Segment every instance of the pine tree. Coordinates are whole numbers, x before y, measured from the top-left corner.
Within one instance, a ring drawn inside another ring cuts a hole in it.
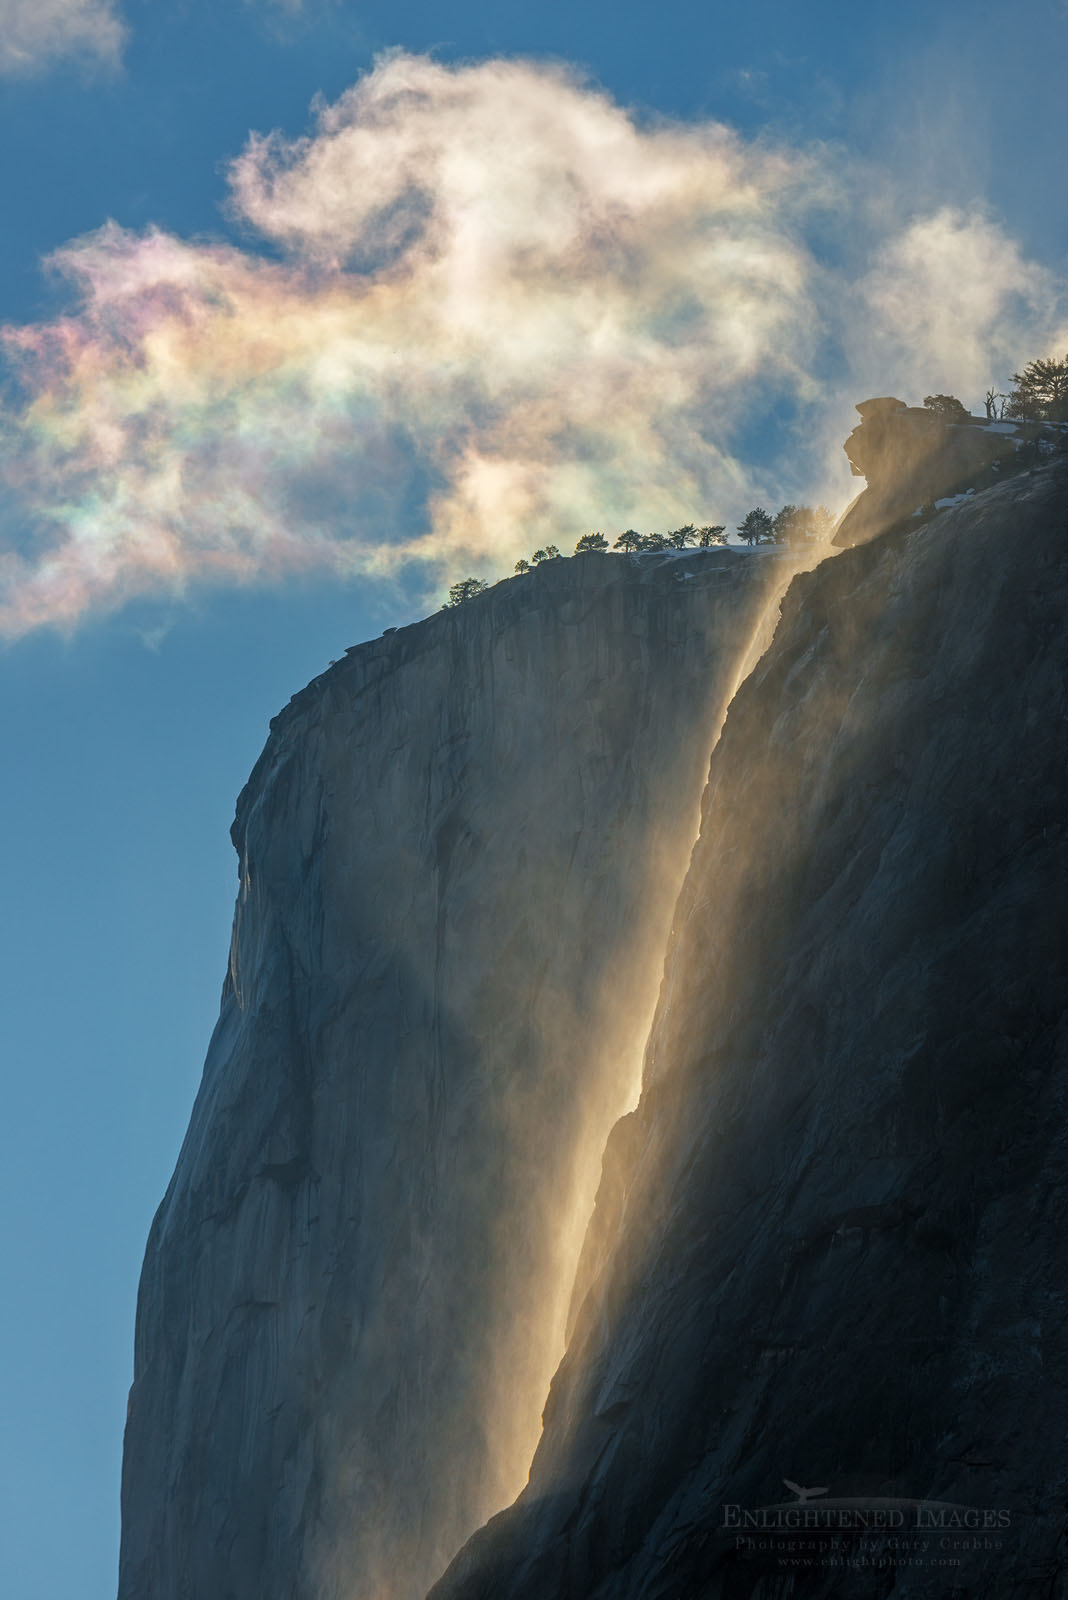
[[[791,545],[801,545],[813,542],[822,542],[829,536],[834,520],[832,513],[824,506],[814,507],[786,504],[775,516],[772,526],[772,535],[777,543],[787,543]]]
[[[1013,382],[1016,386],[1004,406],[1004,416],[1038,421],[1061,422],[1068,421],[1068,354],[1064,359],[1042,358],[1030,361],[1022,373],[1013,373]]]
[[[807,521],[808,509],[789,503],[781,508],[772,521],[771,534],[776,543],[795,542],[806,536],[805,529]]]
[[[744,540],[750,545],[771,539],[772,535],[773,520],[769,513],[761,507],[757,507],[747,513],[738,530]]]
[[[683,549],[689,544],[697,543],[698,533],[694,524],[687,524],[665,535],[664,540],[667,546],[677,549]]]
[[[932,411],[945,421],[952,423],[958,423],[970,421],[970,414],[961,401],[954,396],[945,394],[927,395],[923,402],[924,407]]]
[[[451,585],[449,591],[449,600],[444,604],[443,609],[449,609],[457,607],[486,591],[488,586],[485,580],[470,577]]]

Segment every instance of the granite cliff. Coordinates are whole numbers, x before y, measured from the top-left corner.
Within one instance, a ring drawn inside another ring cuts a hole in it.
[[[1065,1593],[1064,1505],[1068,1502],[1068,1305],[1062,1241],[1068,1216],[1068,969],[1062,889],[1068,878],[1068,465],[1005,433],[937,424],[889,401],[864,411],[849,451],[870,482],[838,530],[844,550],[792,581],[767,650],[733,693],[783,566],[776,558],[716,552],[552,562],[459,608],[351,652],[282,713],[237,808],[240,885],[228,979],[190,1129],[145,1254],[124,1465],[121,1600],[408,1600],[432,1587],[433,1600],[1019,1600]]]
[[[866,487],[839,521],[831,543],[843,548],[859,544],[897,527],[915,527],[937,513],[946,503],[980,491],[1048,460],[1064,448],[1068,427],[1062,424],[965,416],[951,420],[929,407],[911,407],[895,397],[877,397],[857,404],[861,420],[843,445],[853,474],[866,479]]]
[[[298,695],[278,719],[236,810],[240,889],[220,1016],[177,1169],[150,1232],[140,1290],[123,1474],[122,1600],[403,1600],[422,1595],[468,1534],[515,1495],[525,1478],[548,1382],[562,1351],[567,1300],[608,1128],[634,1099],[671,913],[695,834],[709,751],[776,560],[712,551],[637,558],[594,556],[551,562],[468,603],[354,650]]]
[[[638,1106],[613,1129],[577,1284],[572,1336],[547,1398],[544,1429],[525,1492],[468,1544],[433,1591],[433,1600],[886,1600],[1023,1600],[1066,1593],[1068,1290],[1063,1249],[1068,1209],[1068,941],[1063,904],[1068,868],[1068,466],[1063,459],[989,487],[911,528],[893,517],[789,587],[773,642],[734,698],[712,760],[700,834],[675,915]]]

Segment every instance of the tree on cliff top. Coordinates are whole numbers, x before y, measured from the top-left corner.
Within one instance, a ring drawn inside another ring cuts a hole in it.
[[[631,553],[640,549],[642,536],[635,529],[628,529],[615,540],[614,548],[622,550],[627,553]]]
[[[1016,386],[1008,398],[1004,408],[1004,416],[1028,420],[1058,422],[1068,421],[1068,355],[1062,360],[1051,357],[1032,360],[1022,373],[1013,373],[1013,382]]]
[[[601,532],[582,535],[575,546],[575,554],[607,552],[609,548],[607,541]]]
[[[802,537],[801,526],[804,509],[792,503],[786,503],[773,518],[770,533],[775,543],[786,543]]]
[[[825,539],[829,534],[834,521],[832,513],[824,506],[813,507],[788,504],[783,506],[774,518],[771,531],[775,542],[797,545]]]
[[[773,520],[769,513],[761,507],[757,507],[747,513],[737,530],[742,538],[750,545],[772,538]]]
[[[695,525],[688,524],[664,535],[666,546],[677,549],[684,549],[687,545],[696,543],[698,539],[698,531]]]
[[[716,545],[726,544],[727,534],[725,525],[705,525],[698,530],[698,543],[701,548],[709,548]]]
[[[923,403],[924,407],[929,409],[946,422],[955,423],[970,421],[970,414],[960,400],[955,396],[943,394],[925,396]]]
[[[485,580],[469,577],[451,585],[449,591],[449,598],[441,609],[448,609],[455,608],[485,591],[488,586]]]

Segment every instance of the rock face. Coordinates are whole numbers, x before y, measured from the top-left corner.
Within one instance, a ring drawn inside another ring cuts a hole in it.
[[[699,841],[679,900],[638,1108],[613,1131],[582,1269],[573,1335],[552,1386],[528,1489],[469,1543],[433,1592],[434,1600],[825,1600],[834,1596],[1006,1600],[1065,1593],[1063,1523],[1068,1484],[1068,1291],[1064,1244],[1068,1207],[1068,956],[1064,893],[1068,875],[1068,464],[1059,463],[985,491],[925,524],[846,551],[792,584],[772,646],[735,697],[713,758]],[[821,1502],[848,1531],[797,1537],[799,1506],[815,1526]]]
[[[221,1012],[178,1167],[151,1230],[141,1283],[124,1463],[120,1600],[404,1600],[422,1594],[468,1534],[516,1493],[526,1474],[548,1381],[561,1353],[566,1302],[607,1129],[633,1097],[674,900],[694,837],[708,751],[774,562],[714,551],[638,558],[595,556],[552,562],[461,607],[358,649],[303,691],[279,718],[239,803],[233,835],[240,859],[240,890]]]
[[[863,543],[895,527],[911,527],[935,513],[939,499],[984,489],[1022,469],[1029,469],[1065,446],[1068,431],[1057,425],[1019,421],[998,422],[974,417],[963,423],[950,422],[929,407],[909,407],[891,396],[862,401],[856,408],[862,419],[843,446],[854,474],[867,478],[867,486],[841,519],[832,541],[841,548]]]

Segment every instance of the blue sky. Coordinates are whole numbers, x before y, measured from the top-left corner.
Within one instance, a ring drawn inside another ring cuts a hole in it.
[[[319,4],[0,0],[0,209],[6,232],[0,267],[0,621],[3,1080],[0,1374],[0,1591],[28,1600],[102,1599],[115,1591],[121,1437],[141,1250],[183,1133],[221,990],[236,876],[227,833],[235,799],[280,704],[348,645],[433,607],[450,577],[502,573],[547,530],[667,526],[682,518],[732,520],[752,502],[850,493],[839,459],[852,402],[868,393],[950,388],[972,404],[1029,357],[1068,349],[1068,221],[1060,168],[1068,11],[1042,0],[1020,12],[982,3],[850,8],[770,3]]]

